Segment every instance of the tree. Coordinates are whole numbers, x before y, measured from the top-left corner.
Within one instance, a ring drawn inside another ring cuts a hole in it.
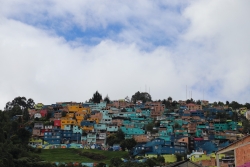
[[[113,159],[112,157],[110,161],[111,165],[112,165],[116,167],[119,167],[122,163],[122,162],[121,158],[115,157],[113,157]]]
[[[97,164],[96,167],[106,167],[106,164],[102,162],[101,162]]]
[[[23,120],[26,122],[30,120],[30,116],[27,108],[25,108],[23,112]]]
[[[29,98],[27,101],[27,108],[32,109],[34,109],[35,101],[34,103],[33,99]]]
[[[186,100],[186,104],[193,103],[194,103],[194,101],[191,97],[191,99],[188,99]]]
[[[151,96],[149,93],[145,92],[138,92],[140,91],[137,92],[132,96],[131,101],[135,104],[137,100],[142,100],[143,104],[144,103],[148,101],[152,101]]]
[[[172,100],[172,97],[168,97],[168,100],[171,104]]]
[[[121,142],[119,141],[118,140],[115,135],[111,135],[107,137],[106,140],[106,144],[110,145],[108,146],[113,146],[113,144]]]
[[[234,109],[238,109],[242,107],[242,104],[237,103],[239,102],[233,101],[229,104],[229,107],[232,107]]]
[[[220,106],[224,106],[224,103],[219,101],[218,104]]]
[[[108,94],[104,99],[104,101],[108,102],[106,103],[109,104],[111,102],[108,96]]]
[[[165,99],[162,101],[162,104],[164,104],[166,108],[170,108],[171,107],[171,103]]]
[[[150,123],[146,125],[146,131],[152,132],[153,130],[154,124],[152,123]]]
[[[19,128],[21,129],[18,129],[17,133],[18,137],[22,144],[28,144],[29,140],[30,136],[31,138],[31,133],[25,129],[23,128]]]
[[[19,97],[21,96],[14,98],[11,102],[7,102],[5,108],[5,110],[9,112],[10,117],[12,117],[16,115],[23,115],[23,117],[24,121],[28,121],[30,117],[29,116],[28,109],[30,108],[34,108],[35,102],[30,97],[27,101],[26,97]]]
[[[131,150],[137,143],[134,138],[130,138],[132,139],[127,139],[123,140],[120,144],[120,148],[121,147],[124,152],[126,148],[129,150]]]
[[[100,103],[101,99],[102,101],[102,96],[97,90],[93,95],[92,99],[90,100],[95,103]]]
[[[213,104],[213,106],[218,106],[218,103],[215,101]]]
[[[180,125],[176,122],[174,125],[174,128],[178,129],[179,127],[180,129]]]
[[[201,105],[201,101],[199,100],[197,100],[196,103],[197,105]]]
[[[155,161],[154,160],[150,158],[151,159],[147,159],[145,163],[150,167],[153,167],[157,165]]]
[[[125,139],[125,135],[123,131],[120,129],[119,129],[116,134],[116,137],[120,140],[124,140]]]
[[[174,107],[177,107],[178,103],[178,102],[174,100],[172,103],[173,108]]]
[[[244,120],[243,123],[243,133],[250,133],[250,124],[249,120]]]
[[[245,105],[244,106],[248,108],[246,109],[250,109],[250,103],[245,103]]]

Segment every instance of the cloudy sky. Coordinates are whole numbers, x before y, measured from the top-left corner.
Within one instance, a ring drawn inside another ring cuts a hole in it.
[[[53,0],[36,1],[0,0],[0,109],[4,108],[5,103],[20,95],[29,98],[33,98],[35,102],[41,102],[45,104],[50,104],[61,101],[72,101],[83,102],[92,97],[93,93],[97,90],[104,96],[108,95],[111,100],[122,99],[127,96],[131,97],[136,91],[150,91],[151,96],[155,100],[171,97],[176,100],[186,99],[186,85],[188,99],[192,90],[193,100],[204,99],[211,101],[237,101],[243,103],[250,102],[250,0],[244,0],[205,0],[201,1],[193,0],[178,0],[150,1],[142,0],[134,1],[88,0],[82,1],[73,0],[69,1]]]

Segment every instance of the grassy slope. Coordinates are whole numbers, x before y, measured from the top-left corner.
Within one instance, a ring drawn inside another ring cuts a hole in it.
[[[53,162],[103,162],[107,164],[110,164],[110,159],[113,157],[118,157],[122,158],[123,157],[127,157],[128,153],[127,152],[119,151],[106,151],[100,150],[82,149],[82,152],[88,152],[97,153],[105,156],[106,157],[104,160],[98,161],[93,160],[83,156],[78,155],[75,149],[44,149],[39,155],[44,161]]]

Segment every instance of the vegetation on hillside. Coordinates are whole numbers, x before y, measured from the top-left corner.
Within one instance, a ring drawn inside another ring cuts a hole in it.
[[[32,108],[34,105],[34,101],[31,99],[26,100],[26,97],[17,97],[12,101],[7,103],[6,106],[5,111],[0,111],[0,167],[16,167],[14,166],[22,167],[48,167],[53,166],[49,163],[41,162],[40,158],[36,153],[42,152],[40,151],[42,150],[33,148],[28,146],[29,138],[31,137],[31,133],[27,130],[25,128],[29,122],[28,108]],[[23,116],[14,117],[17,115],[24,115]]]

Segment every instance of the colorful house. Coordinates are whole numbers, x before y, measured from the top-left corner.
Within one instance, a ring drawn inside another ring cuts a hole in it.
[[[120,127],[120,129],[124,132],[125,136],[125,139],[128,139],[133,137],[133,135],[136,135],[145,134],[145,130],[138,128],[132,128]]]

